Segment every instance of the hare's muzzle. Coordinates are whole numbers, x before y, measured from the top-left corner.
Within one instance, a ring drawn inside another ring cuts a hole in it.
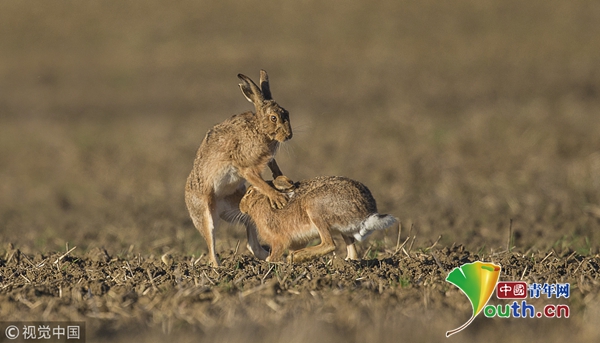
[[[279,127],[278,127],[275,132],[274,139],[279,142],[282,143],[292,138],[293,134],[291,130],[291,128]]]
[[[283,130],[282,130],[285,135],[283,140],[280,141],[283,142],[284,142],[291,139],[293,136],[293,134],[291,126],[289,120],[284,123]]]
[[[293,136],[293,134],[291,130],[291,127],[287,135],[286,136],[284,141],[290,140]]]

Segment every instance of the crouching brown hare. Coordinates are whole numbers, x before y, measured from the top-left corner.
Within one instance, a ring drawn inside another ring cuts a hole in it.
[[[208,256],[212,265],[219,266],[220,262],[216,254],[214,230],[220,218],[229,221],[238,220],[245,224],[248,238],[248,248],[258,258],[265,259],[269,253],[260,246],[253,223],[239,212],[239,203],[246,189],[244,182],[248,181],[258,193],[264,194],[270,207],[282,208],[287,202],[287,196],[273,188],[262,179],[261,173],[268,165],[274,178],[282,174],[274,158],[275,153],[280,143],[292,138],[292,131],[289,118],[289,113],[272,99],[267,72],[261,69],[259,87],[247,76],[238,73],[241,91],[248,101],[254,104],[256,112],[247,112],[234,116],[215,126],[206,134],[197,152],[191,172],[187,180],[185,191],[185,201],[194,225],[204,238],[208,247]]]
[[[362,241],[375,230],[385,229],[396,223],[397,219],[393,215],[377,213],[376,202],[368,188],[361,183],[344,177],[319,177],[294,183],[285,176],[279,176],[272,183],[275,188],[288,194],[289,200],[288,205],[280,209],[273,209],[267,197],[256,187],[249,187],[240,203],[241,212],[249,215],[256,225],[259,238],[272,247],[266,261],[280,261],[285,250],[289,249],[288,262],[301,262],[325,255],[335,250],[335,244],[332,237],[332,231],[341,233],[347,248],[347,259],[358,259],[354,241]],[[319,236],[321,243],[307,248],[306,244]]]

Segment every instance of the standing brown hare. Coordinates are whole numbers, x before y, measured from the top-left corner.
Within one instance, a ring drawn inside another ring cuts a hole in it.
[[[347,259],[357,259],[355,240],[362,241],[375,230],[385,229],[398,222],[396,218],[387,214],[378,214],[375,200],[367,187],[359,182],[343,177],[319,177],[294,183],[285,176],[279,176],[272,182],[275,188],[288,193],[290,201],[283,209],[273,209],[267,197],[256,187],[249,187],[240,204],[240,212],[248,214],[255,223],[259,238],[271,246],[271,251],[266,261],[279,261],[286,249],[292,250],[288,256],[288,262],[301,262],[330,253],[335,250],[335,244],[332,238],[332,230],[341,233],[347,248]],[[305,244],[318,237],[321,244],[307,248]]]
[[[249,182],[257,191],[265,195],[270,207],[281,208],[288,202],[287,196],[268,185],[261,177],[261,173],[268,165],[275,179],[282,174],[274,158],[280,143],[292,139],[292,131],[289,118],[289,113],[272,99],[267,72],[261,69],[259,87],[247,76],[238,73],[241,91],[248,101],[254,104],[256,112],[247,112],[233,116],[209,130],[198,149],[192,170],[187,180],[185,191],[185,199],[192,221],[207,243],[210,262],[217,267],[221,263],[215,252],[215,240],[214,231],[220,217],[228,222],[237,219],[246,225],[249,249],[260,259],[265,259],[269,254],[260,246],[253,223],[239,212],[239,203],[245,192],[245,181]]]

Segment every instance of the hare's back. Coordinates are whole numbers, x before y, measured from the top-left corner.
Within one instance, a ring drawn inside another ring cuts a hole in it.
[[[238,136],[242,133],[251,130],[255,127],[254,116],[252,112],[246,112],[241,114],[235,115],[216,125],[209,130],[203,142],[209,144],[216,143],[221,143],[229,141]]]
[[[299,182],[298,186],[295,193],[298,197],[303,199],[305,203],[309,204],[320,205],[330,212],[341,212],[348,211],[364,213],[377,213],[376,202],[370,191],[364,184],[346,177],[336,176],[322,176]]]
[[[267,154],[270,152],[268,147],[263,147],[258,141],[256,130],[256,125],[253,114],[250,112],[232,116],[232,117],[216,125],[208,131],[203,140],[197,156],[201,164],[207,164],[211,166],[220,165],[227,166],[231,163],[235,163],[234,159],[250,160],[249,163],[254,163],[256,146],[258,144],[261,149],[258,153]],[[255,144],[247,144],[250,142]]]

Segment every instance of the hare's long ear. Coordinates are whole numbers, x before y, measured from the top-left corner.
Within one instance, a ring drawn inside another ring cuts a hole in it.
[[[248,77],[242,74],[238,74],[238,78],[242,81],[239,85],[242,92],[246,99],[257,106],[264,101],[264,97],[259,87]]]
[[[261,70],[260,73],[260,87],[265,100],[272,100],[272,96],[270,91],[269,80],[267,72],[265,70]]]

